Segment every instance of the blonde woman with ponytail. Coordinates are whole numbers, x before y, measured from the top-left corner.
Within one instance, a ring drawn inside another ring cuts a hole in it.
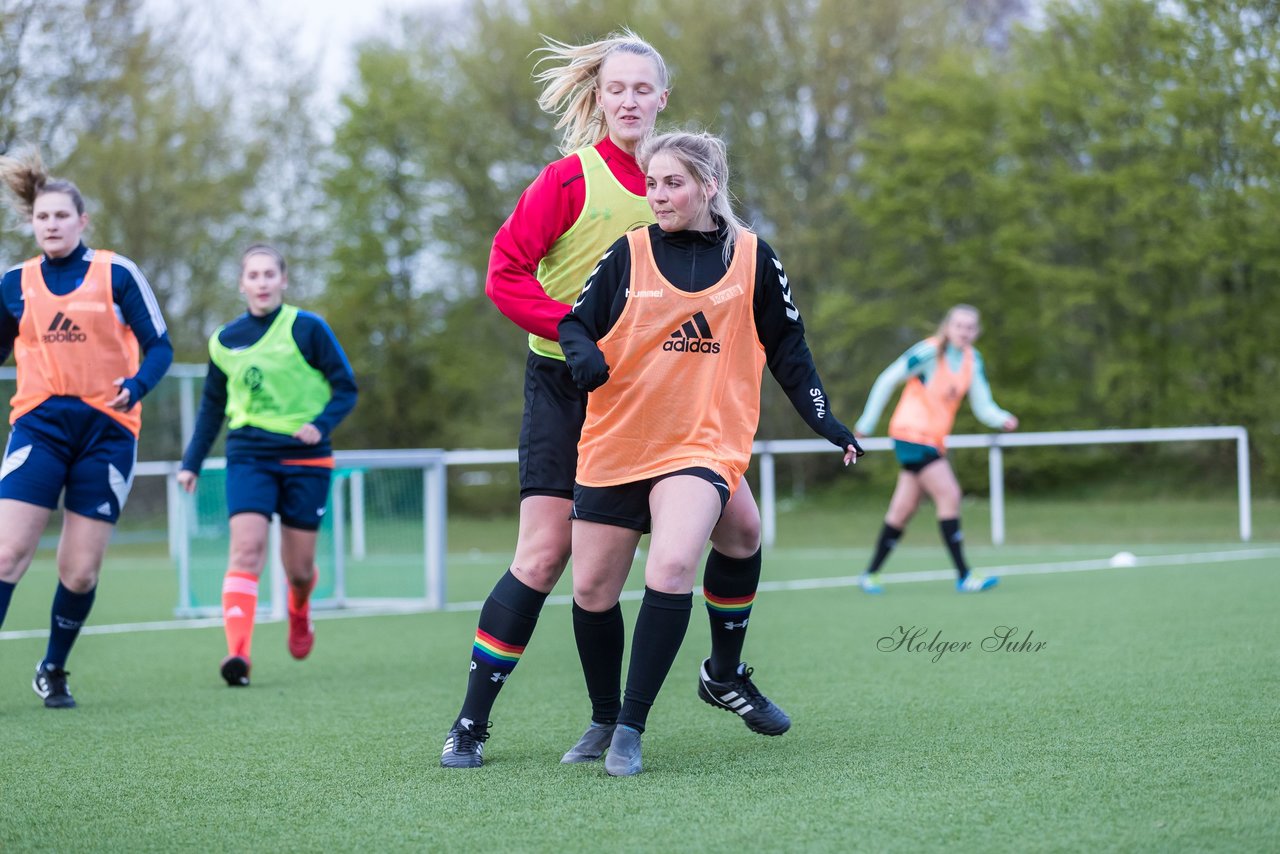
[[[578,435],[586,405],[586,395],[573,384],[558,344],[556,328],[605,248],[625,231],[653,221],[645,201],[644,176],[634,156],[667,101],[670,83],[664,59],[652,46],[628,30],[597,41],[577,46],[546,38],[534,77],[543,85],[539,106],[559,119],[564,157],[547,165],[521,196],[493,240],[485,293],[529,338],[524,389],[524,416],[519,439],[520,519],[514,558],[484,603],[471,651],[466,697],[445,741],[440,765],[452,768],[481,767],[492,707],[531,637],[543,603],[565,569],[570,552],[570,514]]]
[[[703,661],[696,690],[703,702],[737,715],[752,732],[777,737],[790,729],[790,717],[760,691],[740,654],[760,576],[759,514],[745,479],[759,418],[762,371],[766,364],[805,423],[839,450],[846,466],[862,453],[852,433],[833,414],[805,338],[804,327],[779,258],[734,214],[725,144],[710,134],[670,133],[645,141],[639,155],[656,224],[626,233],[611,246],[558,329],[573,381],[590,393],[579,445],[572,523],[574,607],[595,615],[615,610],[641,535],[651,533],[645,568],[645,590],[634,632],[621,707],[608,708],[599,698],[617,698],[622,664],[622,644],[577,643],[597,726],[607,714],[611,735],[604,770],[614,777],[641,773],[641,737],[651,708],[676,657],[691,618],[693,585],[706,542],[713,544],[703,580],[703,595],[711,621],[712,655]]]
[[[141,416],[140,400],[158,383],[172,362],[173,352],[155,294],[137,266],[123,255],[86,247],[81,238],[90,224],[84,200],[73,182],[50,177],[35,149],[13,157],[0,157],[0,179],[14,209],[30,225],[41,254],[8,269],[0,281],[0,362],[13,353],[18,373],[17,390],[11,402],[10,430],[0,471],[0,626],[16,586],[31,564],[42,533],[61,498],[64,514],[57,554],[58,584],[53,598],[50,635],[45,657],[37,664],[32,686],[47,708],[75,708],[67,682],[66,661],[93,604],[106,547],[131,487]]]
[[[973,346],[980,332],[979,310],[972,305],[958,304],[949,309],[933,337],[920,341],[889,365],[876,380],[855,429],[859,436],[872,433],[896,386],[906,384],[887,429],[901,469],[871,560],[857,583],[865,593],[882,594],[879,572],[926,494],[934,503],[942,538],[957,572],[956,591],[973,594],[991,589],[999,582],[995,576],[980,576],[971,572],[964,555],[960,525],[961,488],[946,456],[946,440],[962,400],[967,396],[975,416],[990,428],[1011,431],[1018,427],[1018,418],[996,405],[986,378],[982,357]]]

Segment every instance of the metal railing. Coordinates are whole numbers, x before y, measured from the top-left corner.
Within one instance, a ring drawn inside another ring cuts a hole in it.
[[[423,567],[426,585],[426,608],[437,609],[445,604],[445,560],[447,551],[448,467],[516,464],[517,450],[458,450],[420,449],[398,450],[336,451],[335,465],[351,471],[345,478],[346,489],[335,489],[333,514],[337,573],[342,578],[342,560],[347,553],[360,558],[365,550],[363,470],[383,468],[421,468],[423,472]],[[1004,451],[1010,448],[1213,441],[1233,441],[1236,445],[1240,540],[1247,542],[1252,538],[1248,435],[1243,426],[1210,427],[1070,431],[958,435],[948,438],[948,448],[987,448],[990,480],[991,538],[996,546],[1006,542],[1004,470]],[[776,461],[780,455],[840,453],[825,440],[763,440],[753,445],[760,486],[759,497],[764,545],[773,546],[777,533],[777,492]],[[170,551],[185,578],[187,523],[191,517],[189,498],[176,485],[177,462],[141,462],[137,468],[137,476],[166,476]],[[860,443],[869,453],[892,450],[892,439],[871,436]],[[216,469],[225,464],[222,459],[210,459],[205,466]]]

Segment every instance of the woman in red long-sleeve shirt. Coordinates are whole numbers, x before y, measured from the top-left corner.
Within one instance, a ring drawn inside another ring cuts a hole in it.
[[[521,196],[514,210],[495,236],[485,291],[504,314],[530,335],[524,394],[525,406],[519,444],[521,496],[518,540],[510,569],[498,580],[482,609],[472,649],[467,694],[443,747],[441,763],[443,767],[480,767],[493,703],[531,636],[544,600],[566,568],[570,550],[570,523],[578,438],[585,415],[586,395],[573,381],[558,345],[556,326],[569,309],[604,250],[628,229],[653,221],[645,197],[645,177],[633,155],[667,101],[669,79],[665,63],[654,48],[627,30],[587,45],[573,46],[547,39],[543,61],[549,64],[535,75],[544,86],[538,105],[560,118],[565,156],[547,166]]]

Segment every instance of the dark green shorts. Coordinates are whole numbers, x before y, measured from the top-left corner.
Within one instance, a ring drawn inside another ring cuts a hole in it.
[[[942,458],[942,453],[933,446],[894,440],[894,452],[902,469],[914,473],[919,473],[924,467],[937,460]]]

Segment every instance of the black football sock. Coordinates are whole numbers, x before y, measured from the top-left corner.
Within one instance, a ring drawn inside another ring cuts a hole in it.
[[[938,520],[942,537],[949,551],[956,569],[962,582],[968,576],[970,571],[963,554],[963,534],[960,529],[960,522],[958,518]]]
[[[84,593],[76,593],[65,587],[59,582],[54,595],[51,611],[50,633],[44,662],[46,666],[52,669],[63,668],[84,623],[91,610],[96,594],[96,587]]]
[[[508,570],[498,581],[482,607],[472,651],[467,691],[456,725],[486,727],[498,694],[518,662],[535,629],[538,617],[547,595],[522,583]]]
[[[643,733],[649,711],[669,672],[687,630],[692,608],[692,593],[680,594],[661,593],[646,587],[642,603],[635,626],[624,700],[618,722]]]
[[[591,612],[580,607],[575,600],[572,607],[574,635],[592,708],[592,722],[604,725],[616,723],[621,707],[621,676],[625,637],[625,626],[620,605],[616,604],[606,612]]]
[[[897,528],[885,522],[878,538],[874,555],[866,570],[866,574],[873,574],[879,571],[882,565],[899,542],[904,530]]]
[[[731,558],[712,548],[707,558],[703,580],[703,593],[710,622],[711,646],[708,668],[711,679],[724,682],[734,674],[740,662],[750,615],[761,575],[762,556],[759,549],[750,557],[739,559]]]

